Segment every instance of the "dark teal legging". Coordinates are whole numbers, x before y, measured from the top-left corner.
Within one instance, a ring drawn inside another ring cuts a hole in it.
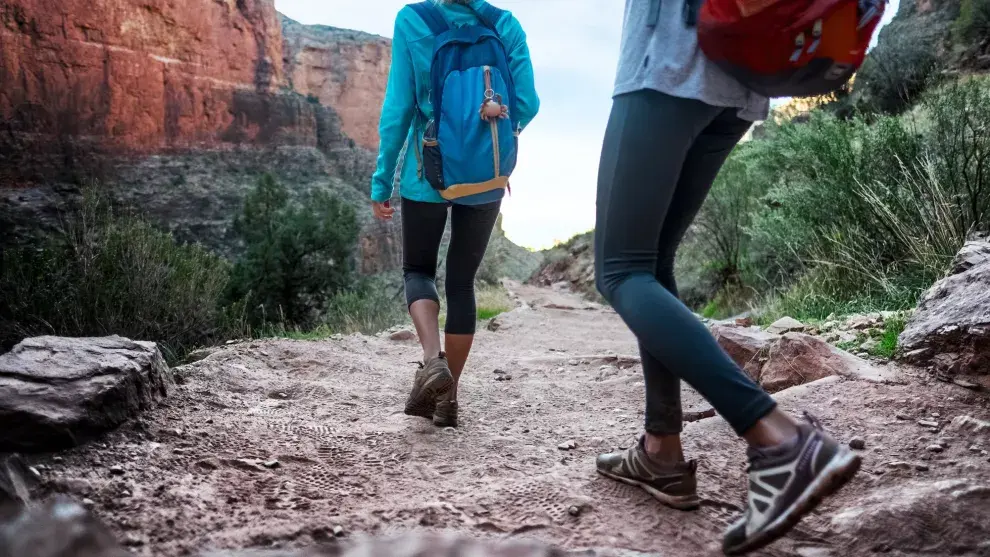
[[[428,299],[439,303],[436,281],[438,253],[445,230],[449,211],[451,234],[446,259],[445,289],[447,308],[445,332],[451,334],[475,334],[477,319],[475,289],[475,278],[485,254],[500,211],[501,201],[478,205],[418,202],[402,198],[401,203],[404,284],[407,307],[420,300]]]
[[[774,400],[755,383],[727,356],[708,330],[678,298],[673,269],[677,247],[705,199],[722,164],[751,124],[737,117],[735,109],[726,109],[646,90],[615,97],[607,128],[599,169],[595,242],[597,287],[638,338],[646,386],[646,431],[660,435],[676,434],[682,430],[680,379],[686,380],[741,435],[776,406]]]

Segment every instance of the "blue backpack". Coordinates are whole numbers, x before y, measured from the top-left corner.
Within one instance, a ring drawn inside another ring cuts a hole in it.
[[[422,148],[423,171],[428,182],[446,200],[463,204],[479,204],[499,200],[508,186],[508,179],[516,164],[518,143],[518,124],[515,117],[516,97],[505,47],[496,29],[496,24],[504,12],[486,3],[474,12],[482,24],[451,28],[440,9],[428,0],[410,6],[429,27],[435,38],[430,77],[430,97],[433,109],[433,118],[426,122]]]

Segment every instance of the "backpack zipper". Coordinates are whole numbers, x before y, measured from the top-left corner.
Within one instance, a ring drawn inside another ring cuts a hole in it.
[[[500,176],[500,161],[497,120],[492,120],[489,122],[490,126],[493,144],[494,162],[494,169],[495,179]],[[494,100],[494,92],[492,88],[491,71],[490,66],[484,66],[485,101]]]

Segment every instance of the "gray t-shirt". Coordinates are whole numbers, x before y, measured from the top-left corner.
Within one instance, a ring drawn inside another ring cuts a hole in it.
[[[614,95],[645,89],[652,89],[676,97],[695,99],[714,106],[740,109],[738,115],[743,119],[754,121],[766,119],[769,109],[769,99],[747,89],[709,60],[699,48],[695,28],[686,26],[684,18],[684,0],[626,0],[620,56],[614,91]],[[651,13],[656,21],[655,27],[650,25]]]

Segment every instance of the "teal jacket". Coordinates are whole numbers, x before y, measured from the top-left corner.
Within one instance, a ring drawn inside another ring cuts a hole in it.
[[[430,68],[433,49],[433,37],[426,23],[409,7],[405,7],[397,14],[392,45],[392,61],[379,126],[380,144],[376,170],[372,178],[371,199],[381,203],[392,197],[395,174],[401,156],[400,195],[409,200],[424,202],[447,203],[419,173],[419,160],[421,156],[423,125],[432,115],[432,106],[429,99]],[[521,127],[525,128],[538,112],[539,100],[535,89],[534,74],[524,31],[514,16],[507,10],[497,23],[496,28],[506,48],[509,58],[509,67],[516,87],[517,101],[516,111]],[[464,5],[450,4],[440,7],[450,25],[457,26],[478,23],[477,16]],[[425,114],[424,120],[417,117],[417,102]],[[480,5],[483,0],[472,0],[473,5]],[[408,142],[408,146],[404,151],[402,146]]]

